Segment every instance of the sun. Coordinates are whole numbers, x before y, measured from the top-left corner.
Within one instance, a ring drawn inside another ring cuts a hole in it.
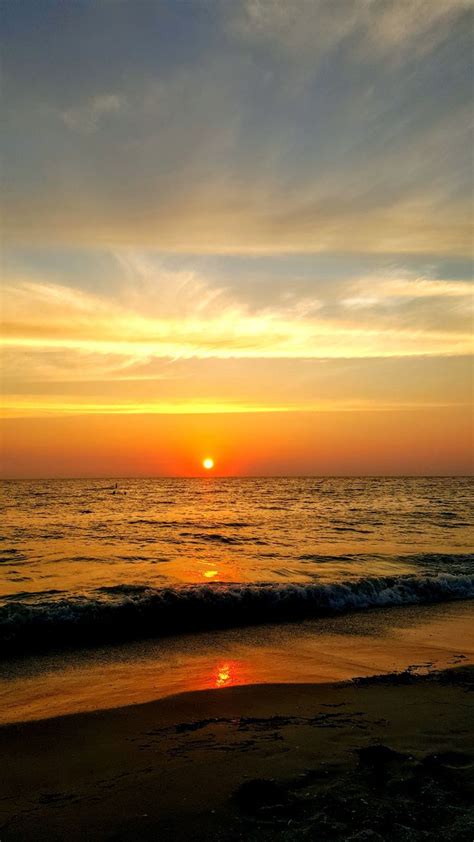
[[[204,459],[202,463],[204,468],[207,470],[209,470],[213,469],[214,465],[214,461],[213,459],[208,457]]]

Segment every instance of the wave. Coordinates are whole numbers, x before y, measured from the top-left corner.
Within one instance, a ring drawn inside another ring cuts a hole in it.
[[[25,600],[9,601],[0,608],[0,655],[6,657],[11,654],[55,648],[67,648],[220,628],[308,619],[379,607],[433,603],[474,598],[474,575],[438,575],[419,577],[414,575],[368,578],[343,583],[327,584],[217,584],[154,588],[137,585],[121,585],[99,588],[87,595],[68,597],[53,592],[45,599],[46,594],[25,594]]]
[[[26,561],[27,559],[26,555],[18,549],[14,548],[2,548],[0,551],[0,564],[12,565],[16,566]]]
[[[187,527],[192,527],[201,530],[207,530],[233,528],[243,528],[251,526],[251,523],[242,521],[224,522],[213,523],[211,522],[188,522],[185,520],[180,521],[176,520],[166,520],[139,518],[128,521],[132,525],[148,525],[160,528]],[[193,534],[192,532],[182,532],[183,535]]]
[[[329,554],[317,553],[307,553],[297,556],[297,560],[305,562],[310,561],[320,564],[336,562],[337,563],[364,563],[369,564],[374,562],[410,564],[424,569],[426,573],[440,572],[444,569],[448,569],[452,573],[467,573],[471,570],[474,563],[474,553],[436,553],[428,552],[401,554],[373,553],[349,553]]]
[[[264,546],[268,543],[262,539],[247,536],[247,537],[227,535],[221,533],[211,532],[198,532],[182,531],[179,536],[190,539],[194,542],[210,542],[226,544],[251,544],[260,546]]]

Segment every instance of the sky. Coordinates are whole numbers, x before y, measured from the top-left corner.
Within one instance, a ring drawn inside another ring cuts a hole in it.
[[[2,211],[2,475],[6,477],[200,475],[204,456],[214,457],[216,473],[225,475],[380,474],[466,474],[472,472],[472,13],[470,0],[79,0],[1,0],[3,70]]]

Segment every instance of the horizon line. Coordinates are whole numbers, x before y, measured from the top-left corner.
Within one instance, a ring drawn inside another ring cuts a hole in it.
[[[458,474],[428,474],[424,473],[416,474],[316,474],[223,474],[205,474],[179,475],[97,475],[75,476],[49,476],[27,477],[0,477],[0,482],[71,481],[99,480],[103,481],[153,480],[204,480],[208,481],[217,480],[268,479],[474,479],[474,473]]]

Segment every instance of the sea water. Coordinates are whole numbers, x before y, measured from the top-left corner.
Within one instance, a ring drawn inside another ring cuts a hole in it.
[[[463,647],[453,642],[453,621],[469,616],[460,604],[474,597],[472,480],[468,478],[205,478],[199,479],[158,479],[7,481],[2,484],[3,528],[0,545],[0,647],[8,693],[24,688],[45,707],[37,682],[54,674],[48,693],[60,697],[65,675],[94,684],[106,668],[113,685],[128,689],[123,701],[141,699],[144,663],[148,682],[146,698],[187,687],[192,674],[191,688],[262,680],[304,680],[325,677],[335,678],[336,641],[355,639],[359,648],[369,639],[365,663],[374,658],[374,639],[397,622],[397,609],[411,606],[410,625],[430,629],[436,612],[445,631],[425,634],[450,640],[451,653]],[[378,632],[375,636],[366,625],[374,611],[378,611]],[[322,639],[329,633],[333,642],[323,658]],[[220,646],[227,653],[223,665],[213,650]],[[85,664],[87,679],[77,668]]]

